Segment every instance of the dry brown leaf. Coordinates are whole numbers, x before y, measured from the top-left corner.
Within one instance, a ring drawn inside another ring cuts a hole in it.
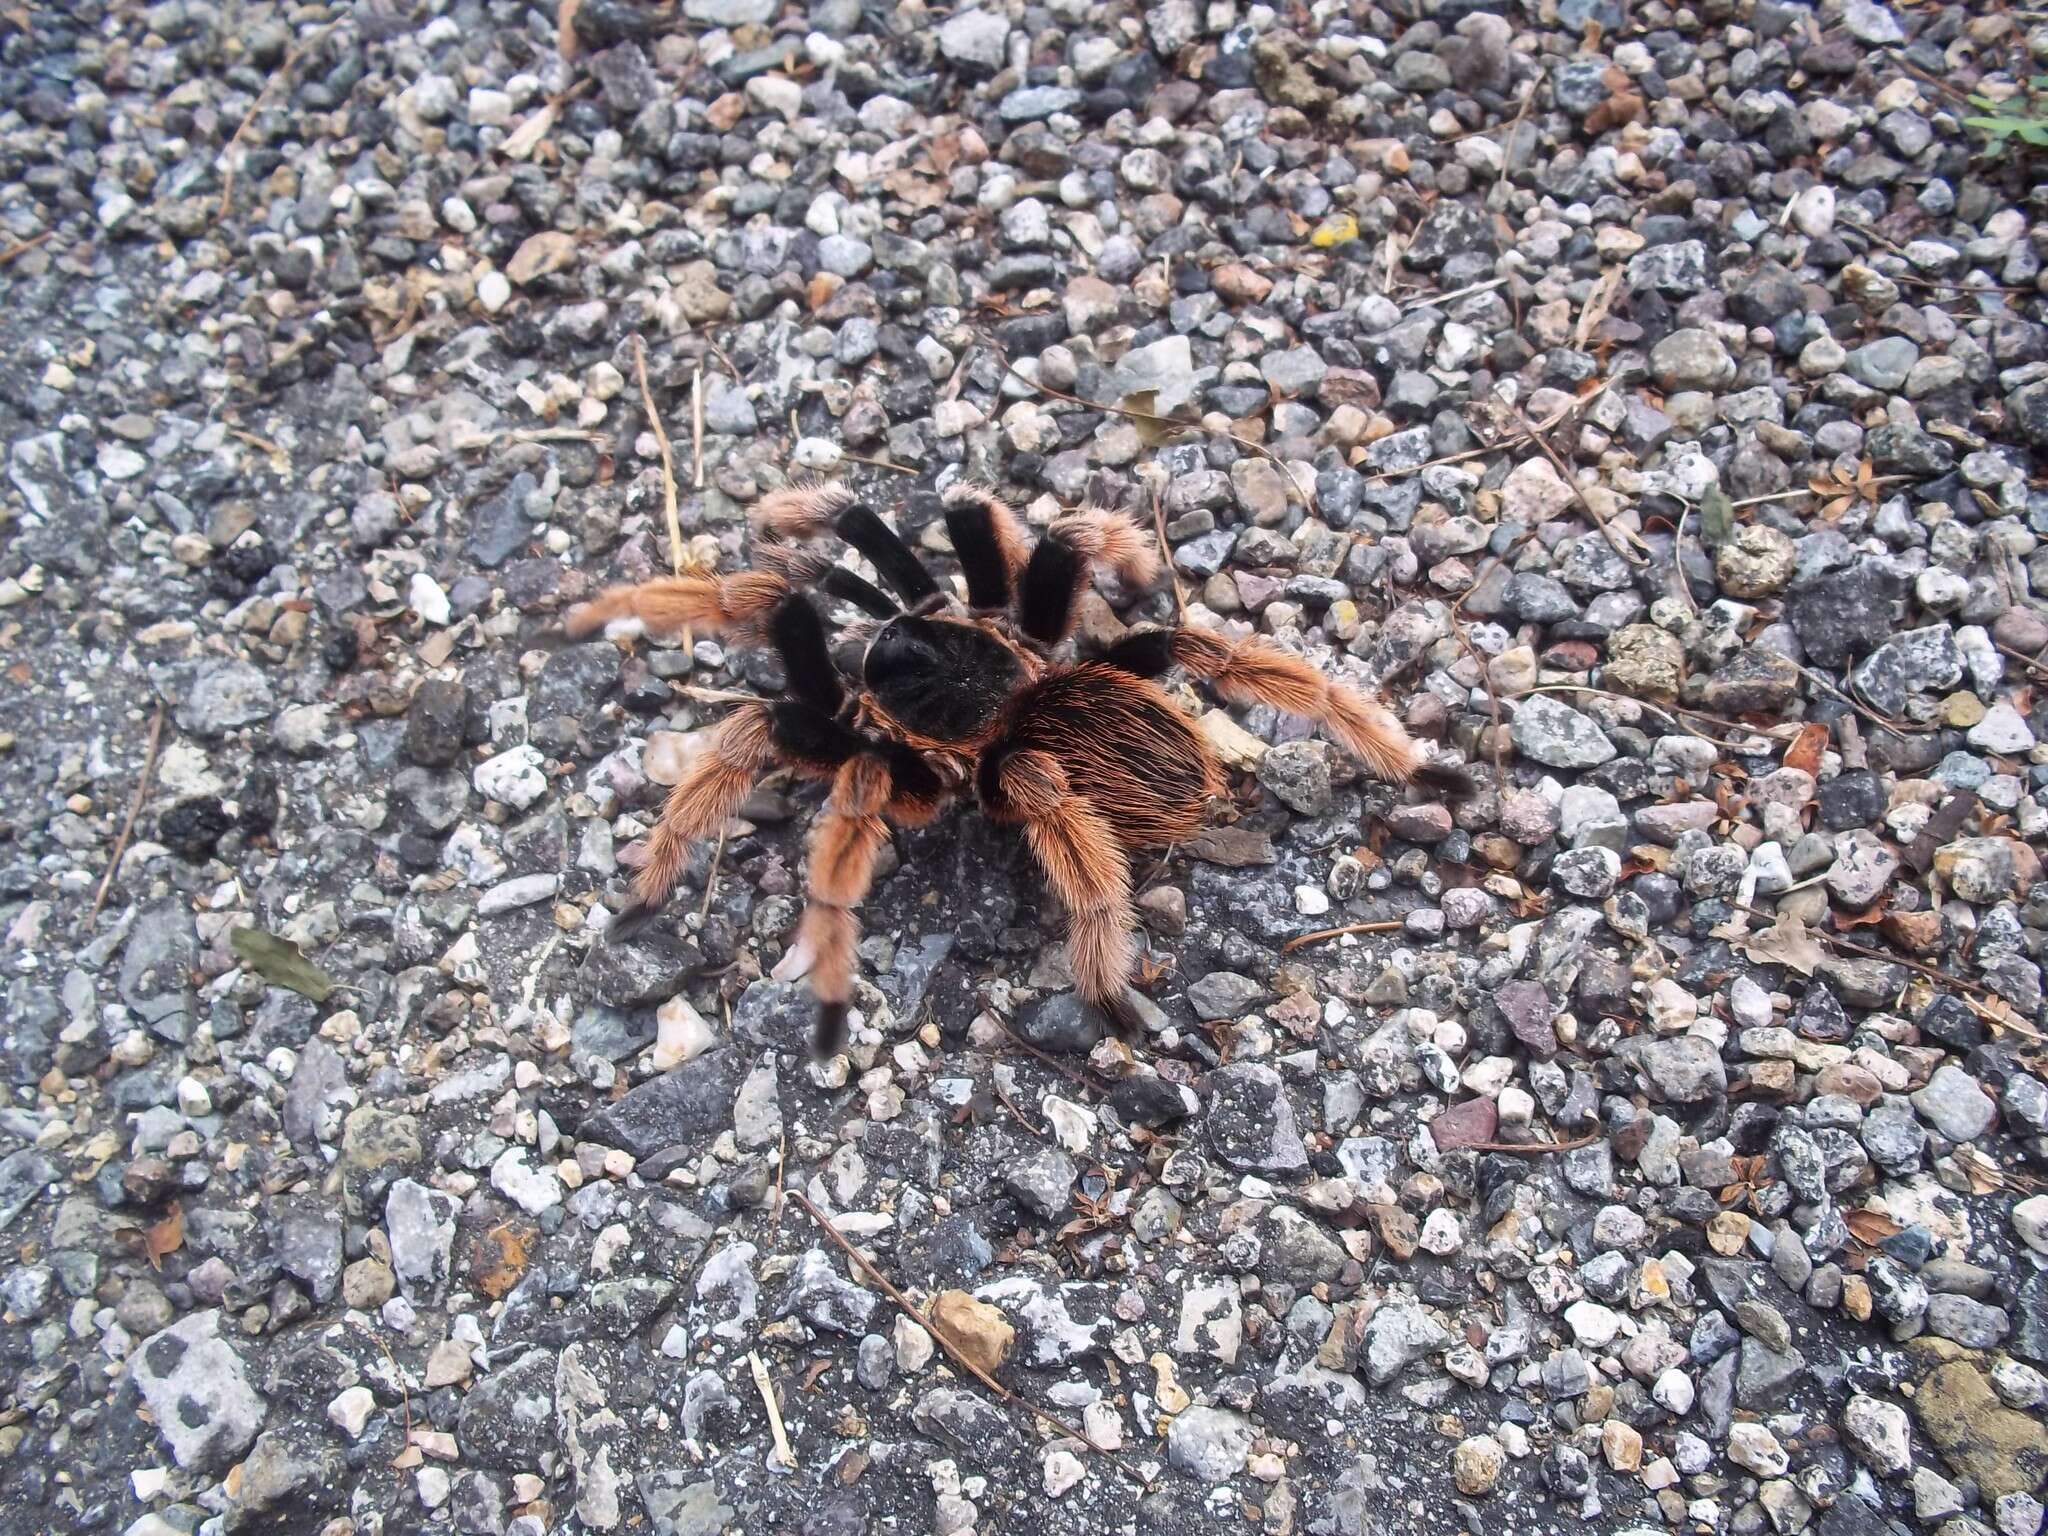
[[[1858,927],[1875,926],[1882,922],[1887,913],[1886,902],[1882,899],[1863,911],[1854,913],[1836,912],[1833,917],[1834,926],[1839,931],[1848,931]]]
[[[1874,506],[1880,498],[1881,486],[1876,477],[1873,464],[1867,459],[1860,462],[1853,476],[1836,471],[1824,476],[1814,476],[1809,481],[1809,490],[1824,502],[1819,514],[1827,521],[1835,521],[1854,507],[1859,499]]]
[[[817,1382],[831,1369],[834,1362],[829,1359],[814,1360],[807,1369],[800,1389],[807,1393],[817,1392]]]
[[[1783,756],[1783,766],[1797,769],[1817,777],[1829,735],[1827,725],[1817,722],[1811,722],[1802,726]]]
[[[337,983],[317,964],[306,958],[296,943],[251,925],[230,930],[230,946],[238,958],[270,984],[287,988],[317,1003],[324,1002],[337,988]]]
[[[500,152],[510,159],[521,160],[528,157],[553,128],[559,116],[559,104],[551,101],[530,114],[500,145]]]
[[[1974,1194],[1981,1196],[2004,1190],[2008,1182],[2005,1172],[1987,1156],[1973,1146],[1959,1145],[1951,1156],[1951,1161],[1968,1177]]]
[[[935,136],[926,146],[926,153],[935,171],[941,176],[946,176],[959,160],[962,140],[958,131],[949,131]]]
[[[1586,350],[1596,329],[1607,316],[1624,274],[1624,269],[1619,263],[1607,267],[1589,295],[1579,317],[1575,331],[1574,344],[1577,350]]]
[[[568,266],[574,259],[577,245],[573,236],[561,231],[547,230],[529,236],[520,246],[506,266],[506,275],[513,284],[524,286],[540,277]]]
[[[2002,998],[1993,997],[1965,997],[1964,1001],[1979,1018],[1999,1031],[2008,1031],[2036,1041],[2044,1039],[2041,1033],[2023,1019],[2011,1005]]]
[[[1885,1238],[1896,1234],[1903,1230],[1900,1224],[1883,1214],[1865,1209],[1857,1209],[1845,1213],[1844,1220],[1854,1238],[1867,1246],[1874,1247]]]
[[[452,653],[458,632],[451,628],[437,630],[421,644],[419,651],[421,661],[430,668],[438,668],[444,664]]]
[[[583,0],[558,0],[557,12],[558,52],[564,60],[572,60],[577,56],[579,44],[573,23]]]
[[[165,1218],[143,1230],[143,1252],[153,1270],[160,1270],[162,1258],[182,1248],[185,1234],[182,1206],[174,1203]]]
[[[1716,936],[1727,937],[1751,959],[1760,963],[1781,964],[1809,978],[1825,957],[1825,951],[1813,931],[1802,920],[1781,912],[1771,928],[1755,933],[1725,933],[1720,929],[1713,930]]]
[[[108,1161],[120,1153],[123,1142],[112,1130],[101,1130],[74,1152],[76,1166],[72,1176],[75,1182],[84,1182],[95,1177]]]
[[[948,195],[946,187],[933,179],[921,176],[908,169],[899,169],[883,178],[884,191],[914,209],[929,209],[944,203]]]

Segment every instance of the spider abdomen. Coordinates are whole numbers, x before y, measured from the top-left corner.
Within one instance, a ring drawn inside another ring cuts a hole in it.
[[[1074,794],[1093,804],[1126,850],[1155,847],[1191,838],[1204,824],[1207,801],[1224,787],[1215,761],[1185,717],[1155,685],[1099,663],[1085,663],[1046,675],[1019,695],[1003,738],[981,759],[980,797],[993,815],[1002,816],[1005,809],[998,782],[1003,762],[1017,751],[1039,751],[1057,759]]]

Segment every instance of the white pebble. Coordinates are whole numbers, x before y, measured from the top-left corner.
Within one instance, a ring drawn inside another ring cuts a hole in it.
[[[426,572],[415,572],[409,587],[409,604],[426,623],[445,627],[452,620],[452,610],[448,596],[434,579]]]

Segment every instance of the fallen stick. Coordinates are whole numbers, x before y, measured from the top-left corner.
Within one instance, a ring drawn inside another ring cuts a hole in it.
[[[96,917],[103,905],[146,797],[157,763],[166,708],[160,699],[154,714],[146,747],[145,757],[135,791],[117,837],[111,858],[99,884],[87,916],[88,921]]]
[[[1985,996],[1997,996],[1988,987],[1953,975],[1930,965],[1845,939],[1827,930],[1807,925],[1806,932],[1823,944],[1863,957],[1899,965],[1962,990]],[[1774,923],[1779,920],[1776,913],[1763,911],[1739,902],[1729,902],[1731,908]]]
[[[222,152],[222,192],[215,222],[226,218],[230,212],[239,162],[236,153],[255,119],[278,87],[286,81],[302,56],[317,44],[340,23],[337,19],[320,26],[290,48],[275,72],[264,85]]]
[[[1007,1389],[974,1362],[949,1337],[914,1306],[859,1250],[852,1245],[802,1191],[792,1188],[787,1193],[863,1273],[867,1275],[910,1320],[925,1331],[956,1365],[960,1366],[1007,1405],[1021,1409],[1108,1460],[1116,1470],[1142,1489],[1151,1485],[1109,1449],[1096,1445],[1083,1431]]]
[[[991,344],[1006,370],[1029,388],[1049,397],[1089,409],[1102,411],[1173,432],[1195,431],[1229,440],[1271,462],[1286,479],[1305,507],[1313,509],[1314,497],[1295,475],[1290,465],[1265,445],[1226,429],[1210,427],[1199,420],[1184,420],[1155,412],[1138,411],[1117,404],[1095,401],[1048,386],[1024,374],[999,347]]]
[[[747,1356],[750,1373],[763,1402],[770,1425],[774,1448],[774,1454],[785,1468],[794,1469],[797,1465],[795,1455],[788,1441],[783,1421],[766,1366],[756,1351],[750,1350]]]
[[[1601,1130],[1572,1140],[1553,1143],[1531,1143],[1525,1144],[1492,1142],[1461,1144],[1448,1150],[1517,1155],[1541,1155],[1569,1151],[1590,1145],[1602,1139],[1606,1133]]]
[[[700,924],[707,919],[713,902],[720,865],[726,842],[726,828],[721,826],[711,862],[707,872],[706,886],[699,916]]]
[[[1287,953],[1306,945],[1347,935],[1363,933],[1400,931],[1406,927],[1404,920],[1389,920],[1349,924],[1300,935],[1284,942],[1281,947],[1281,953]]]
[[[702,390],[703,378],[703,369],[700,361],[694,368],[692,382],[693,485],[700,490],[704,487],[703,431],[704,423]]]
[[[1103,1097],[1108,1091],[1107,1087],[1070,1068],[1046,1052],[1019,1037],[1007,1023],[991,1014],[991,1019],[1012,1044],[1044,1065],[1062,1075],[1080,1089]]]
[[[1155,481],[1152,491],[1152,509],[1154,530],[1161,554],[1163,567],[1167,573],[1171,587],[1175,610],[1176,622],[1184,625],[1186,621],[1186,600],[1179,576],[1172,563],[1173,552],[1168,538],[1163,509],[1163,500]]]
[[[679,518],[678,497],[671,444],[656,406],[648,378],[645,350],[641,338],[635,335],[633,343],[638,385],[651,428],[656,438],[660,454],[665,514],[674,574],[681,575],[686,568]]]
[[[54,235],[55,230],[46,230],[40,234],[17,242],[0,253],[0,267],[4,267],[18,257],[48,241]]]

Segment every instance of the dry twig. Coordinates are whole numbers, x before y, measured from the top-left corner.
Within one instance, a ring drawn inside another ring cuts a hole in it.
[[[345,1316],[344,1321],[376,1346],[384,1356],[401,1396],[404,1427],[404,1445],[412,1445],[413,1421],[410,1404],[410,1395],[406,1375],[388,1345],[380,1335],[372,1331],[367,1325]],[[403,1471],[398,1474],[403,1479]]]
[[[4,251],[0,251],[0,267],[4,267],[28,251],[38,247],[50,239],[55,232],[51,229],[29,238],[18,241]]]
[[[1690,590],[1683,563],[1685,544],[1686,525],[1693,508],[1691,502],[1683,503],[1674,534],[1672,569],[1676,579],[1676,588],[1690,612],[1696,616],[1699,612],[1699,607]]]
[[[692,398],[693,487],[701,490],[704,485],[705,468],[703,450],[704,417],[703,410],[703,369],[700,361],[694,368],[692,382]]]
[[[1186,599],[1178,573],[1173,564],[1173,552],[1168,538],[1163,510],[1163,499],[1156,481],[1151,488],[1153,523],[1163,565],[1170,583],[1174,605],[1176,623],[1184,625],[1186,621]]]
[[[1016,1035],[1004,1021],[991,1015],[997,1026],[1012,1044],[1041,1063],[1062,1075],[1082,1090],[1101,1096],[1108,1092],[1105,1086],[1076,1071],[1057,1059]]]
[[[1485,659],[1481,658],[1472,644],[1460,615],[1454,607],[1448,616],[1452,635],[1466,657],[1472,661],[1487,696],[1492,728],[1492,754],[1496,771],[1496,782],[1503,785],[1507,782],[1505,757],[1506,751],[1506,735],[1498,691]]]
[[[705,891],[699,914],[700,927],[708,918],[714,897],[719,870],[727,837],[727,825],[721,825],[710,866],[707,871]]]
[[[641,338],[634,336],[633,347],[638,383],[644,407],[657,442],[660,454],[666,523],[671,548],[672,568],[677,575],[683,574],[686,564],[679,518],[678,497],[671,444],[654,400],[648,378],[645,350]]]
[[[1442,294],[1426,294],[1413,297],[1401,306],[1404,310],[1447,304],[1462,298],[1493,290],[1512,280],[1506,276],[1476,283]],[[1477,130],[1482,133],[1492,130]]]
[[[2038,675],[2048,675],[2048,664],[2042,657],[2030,656],[2016,649],[1994,641],[1996,649],[2027,667],[2032,672]]]
[[[1460,463],[1498,453],[1511,452],[1524,445],[1530,434],[1526,433],[1521,437],[1501,440],[1434,459],[1416,465],[1382,471],[1367,478],[1367,484],[1381,484],[1435,467]],[[1533,431],[1547,431],[1562,423],[1574,413],[1606,392],[1615,381],[1609,378],[1598,387],[1575,399],[1543,422],[1534,424]]]
[[[1686,724],[1681,715],[1709,721],[1725,728],[1739,731],[1749,729],[1738,722],[1725,720],[1707,713],[1676,705],[1667,707],[1633,696],[1589,685],[1565,684],[1547,684],[1528,689],[1529,694],[1562,693],[1584,693],[1615,699],[1634,704],[1661,716],[1682,732],[1721,748],[1731,748],[1738,744],[1715,738]]]
[[[1023,1410],[1078,1442],[1106,1460],[1121,1474],[1141,1488],[1150,1486],[1145,1479],[1112,1451],[1095,1444],[1081,1429],[1009,1390],[978,1365],[872,1264],[800,1190],[791,1189],[788,1196],[802,1207],[851,1262],[867,1275],[912,1322],[924,1330],[958,1367],[962,1368],[1007,1405]]]
[[[1937,728],[1933,726],[1915,726],[1891,718],[1877,712],[1865,703],[1836,687],[1827,679],[1806,666],[1795,662],[1794,666],[1805,678],[1880,727],[1897,735],[1929,734]]]
[[[1197,431],[1227,439],[1267,460],[1284,475],[1305,506],[1314,507],[1313,495],[1294,474],[1292,467],[1265,445],[1226,429],[1208,426],[1199,420],[1189,421],[1156,413],[1133,410],[1120,405],[1089,400],[1044,384],[1021,372],[1000,347],[990,344],[1008,372],[1032,389],[1044,395],[1089,409],[1102,411],[1135,421],[1149,423],[1173,431]]]
[[[164,703],[159,700],[154,714],[146,747],[144,760],[135,791],[117,837],[110,860],[99,884],[87,916],[88,922],[95,918],[102,907],[126,849],[137,818],[146,798],[157,763],[166,711]]]
[[[256,118],[277,88],[287,81],[302,56],[316,46],[341,23],[338,18],[317,28],[290,48],[272,76],[264,85],[222,152],[222,191],[215,221],[226,218],[230,212],[239,162],[237,151]]]
[[[1517,1155],[1541,1155],[1564,1152],[1590,1145],[1604,1138],[1605,1131],[1598,1131],[1565,1142],[1524,1144],[1493,1142],[1462,1144],[1450,1150]]]
[[[848,461],[913,476],[919,473],[917,469],[883,458],[865,456],[853,453],[840,446],[839,450],[842,457]]]
[[[1807,925],[1807,932],[1820,943],[1863,957],[1903,966],[1918,973],[1965,991],[1984,996],[1995,996],[1991,989],[1983,984],[1969,981],[1929,965],[1846,939],[1826,930]],[[1764,911],[1739,902],[1729,902],[1732,908],[1758,918],[1774,922],[1779,920],[1779,914]]]
[[[1511,423],[1522,430],[1526,441],[1533,443],[1549,460],[1577,504],[1594,523],[1611,547],[1629,563],[1638,566],[1647,565],[1647,559],[1637,551],[1647,548],[1640,536],[1627,529],[1617,529],[1608,523],[1604,515],[1579,484],[1572,468],[1548,440],[1547,433],[1553,423],[1531,424],[1518,407],[1509,407],[1502,403],[1500,407],[1507,415]],[[1557,419],[1561,420],[1582,402],[1576,399]],[[1590,393],[1582,399],[1589,401],[1594,396]]]
[[[758,704],[766,702],[758,695],[732,690],[715,689],[689,683],[676,690],[694,701],[709,703]]]
[[[788,1441],[780,1410],[766,1366],[756,1351],[750,1350],[746,1356],[751,1376],[762,1400],[769,1422],[774,1448],[774,1454],[785,1468],[794,1469],[797,1465],[795,1455]]]
[[[1400,931],[1405,928],[1405,922],[1400,920],[1353,923],[1300,935],[1284,942],[1281,946],[1281,953],[1287,953],[1304,946],[1351,934]]]

